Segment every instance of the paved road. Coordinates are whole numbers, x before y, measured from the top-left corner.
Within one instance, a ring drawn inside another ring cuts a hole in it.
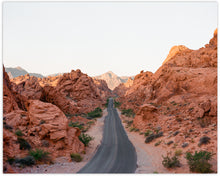
[[[116,110],[113,106],[113,99],[111,98],[109,99],[108,110],[108,114],[105,118],[104,131],[102,142],[96,153],[92,159],[78,172],[81,173],[134,173],[136,169],[137,158],[135,149],[131,142],[130,142],[126,133],[121,123],[121,121]]]

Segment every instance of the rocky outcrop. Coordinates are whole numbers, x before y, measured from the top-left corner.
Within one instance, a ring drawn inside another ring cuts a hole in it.
[[[26,110],[26,98],[18,93],[13,91],[14,84],[10,82],[9,78],[5,70],[4,65],[3,68],[3,114],[8,113],[14,110],[23,109],[21,110]]]
[[[5,69],[3,66],[3,113],[8,113],[14,110],[17,110],[18,108],[18,106],[16,102],[15,97],[11,91],[11,83],[7,74],[5,71]]]
[[[121,108],[126,109],[130,108],[135,111],[136,115],[133,121],[134,127],[140,129],[140,131],[144,132],[148,129],[153,129],[159,126],[166,135],[174,131],[179,131],[181,135],[176,135],[174,141],[181,144],[185,142],[189,144],[191,143],[187,138],[193,137],[195,141],[199,141],[199,137],[202,135],[201,131],[205,128],[204,134],[211,128],[214,132],[208,136],[212,139],[216,139],[217,108],[217,31],[215,31],[214,36],[206,46],[197,50],[191,50],[183,46],[180,46],[172,48],[167,58],[163,64],[154,74],[146,72],[142,72],[135,77],[133,84],[130,88],[128,88],[122,97],[119,97],[119,101],[122,103]],[[207,144],[209,151],[217,149],[213,142],[212,144]],[[189,132],[189,129],[193,129],[193,132]],[[193,148],[189,145],[189,149],[193,150]]]
[[[93,110],[97,107],[101,107],[106,101],[108,97],[112,96],[111,90],[108,87],[105,81],[93,79],[79,70],[73,71],[72,69],[71,73],[67,73],[53,77],[39,78],[27,75],[29,74],[12,79],[13,83],[13,90],[16,94],[20,95],[28,100],[40,100],[51,103],[59,107],[64,113],[69,114],[81,113],[85,113],[89,112]]]
[[[164,61],[163,64],[164,64],[168,61],[173,57],[179,53],[180,53],[185,50],[190,50],[188,48],[182,45],[178,45],[180,46],[174,46],[171,48],[167,57]]]
[[[77,103],[72,100],[65,97],[55,88],[51,86],[44,86],[42,92],[40,99],[40,100],[44,102],[48,102],[53,104],[60,108],[65,114],[74,114],[78,112],[78,110]]]
[[[111,91],[109,90],[105,81],[99,80],[94,80],[79,70],[53,78],[37,78],[29,75],[21,76],[13,79],[11,83],[8,76],[3,67],[3,82],[4,92],[3,96],[4,106],[4,130],[3,138],[4,142],[3,159],[4,168],[6,172],[11,172],[10,167],[7,163],[8,158],[19,158],[26,157],[29,149],[39,148],[49,152],[53,160],[54,158],[61,156],[65,156],[70,160],[70,153],[82,153],[85,149],[84,144],[77,139],[81,132],[78,128],[68,126],[69,122],[66,115],[71,115],[71,121],[77,121],[78,117],[75,120],[74,114],[79,113],[85,113],[95,109],[97,107],[101,107],[106,101],[107,97],[111,95]],[[27,146],[22,146],[19,144],[19,140],[26,145]],[[86,120],[87,122],[87,119],[81,117],[81,121]],[[16,132],[18,132],[20,136],[16,136]],[[44,86],[40,86],[39,82]]]
[[[120,97],[124,96],[125,93],[129,88],[130,87],[133,85],[133,80],[130,76],[127,81],[127,82],[119,84],[118,86],[114,88],[113,92],[116,96],[120,96]]]
[[[151,81],[153,73],[146,71],[148,72],[141,71],[140,74],[136,75],[133,81],[133,84],[125,91],[124,96],[120,97],[118,101],[123,102],[121,108],[126,109],[134,109],[135,113],[138,109],[140,105],[141,106],[144,102],[146,98],[147,99],[151,97],[152,87],[150,83],[151,83]]]
[[[3,136],[4,144],[4,158],[23,157],[27,152],[19,147],[17,140],[17,136],[15,136],[15,131],[20,130],[23,134],[22,138],[28,142],[31,148],[40,148],[45,150],[49,152],[53,158],[60,156],[65,156],[68,158],[70,157],[70,153],[79,153],[84,151],[84,145],[79,141],[78,136],[80,135],[80,131],[78,128],[68,127],[68,120],[64,114],[59,108],[54,105],[50,103],[45,103],[38,100],[30,100],[27,112],[21,110],[13,111],[5,115],[4,120],[4,138]]]
[[[38,78],[39,83],[41,87],[48,86],[56,87],[59,80],[62,75],[58,75],[54,76],[50,76],[42,78]]]
[[[66,73],[61,77],[60,78],[58,83],[56,87],[56,89],[60,92],[66,97],[76,102],[79,108],[79,112],[83,112],[85,113],[89,112],[97,107],[101,106],[105,103],[108,96],[108,92],[107,94],[103,91],[99,89],[94,82],[92,78],[78,70],[74,71],[73,69],[70,73]]]
[[[15,83],[13,87],[13,91],[16,92],[25,97],[28,99],[40,99],[42,91],[42,87],[39,85],[38,78],[37,78],[33,76],[29,76],[31,75],[27,74],[24,76],[20,76],[12,80],[13,83]]]
[[[113,96],[113,94],[111,90],[109,89],[107,84],[106,81],[94,78],[93,79],[94,82],[98,88],[98,90],[97,90],[100,95],[102,99],[105,99],[109,97]]]

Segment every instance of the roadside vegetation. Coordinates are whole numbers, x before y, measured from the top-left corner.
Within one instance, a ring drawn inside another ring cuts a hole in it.
[[[72,160],[72,161],[81,162],[83,158],[82,157],[79,153],[71,153],[70,156]]]
[[[93,137],[88,135],[89,134],[81,133],[79,137],[78,137],[81,142],[86,146],[88,146],[89,145],[90,141],[94,139]]]
[[[204,151],[199,151],[198,153],[196,150],[194,154],[192,154],[188,152],[186,153],[186,157],[188,165],[189,165],[190,171],[198,173],[211,173],[213,172],[211,168],[212,166],[209,162],[214,154],[210,153],[212,152]]]
[[[108,97],[105,105],[106,109],[108,107],[109,99]]]
[[[33,157],[34,157],[35,161],[45,161],[49,160],[50,157],[49,156],[50,153],[45,151],[41,149],[37,149],[29,151],[29,155]]]
[[[98,107],[93,111],[92,111],[87,114],[89,118],[90,117],[91,118],[102,117],[102,109],[99,107]]]
[[[178,158],[178,156],[174,155],[172,157],[170,152],[166,154],[168,155],[167,156],[163,156],[162,154],[163,159],[162,163],[164,167],[168,168],[172,168],[179,167],[181,166],[180,162]]]
[[[114,100],[114,106],[115,108],[119,108],[121,106],[121,102]]]
[[[11,165],[14,165],[20,167],[30,166],[34,165],[38,163],[53,163],[50,156],[50,153],[45,151],[41,149],[37,149],[33,150],[30,150],[27,156],[26,156],[22,158],[8,158],[7,162]]]
[[[131,109],[122,109],[122,114],[128,117],[133,117],[134,119],[135,114],[133,110]]]

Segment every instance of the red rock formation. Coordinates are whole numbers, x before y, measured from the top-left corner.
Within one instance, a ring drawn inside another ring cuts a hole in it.
[[[38,78],[39,83],[41,87],[47,86],[51,86],[56,87],[59,80],[62,75],[58,75],[56,76],[50,76],[42,78]]]
[[[48,102],[53,104],[60,108],[65,114],[74,114],[78,112],[78,110],[77,103],[70,99],[68,99],[61,94],[57,89],[51,86],[46,86],[42,88],[44,89],[43,90],[41,95],[40,100],[44,102]]]
[[[57,107],[49,103],[45,103],[38,100],[31,100],[27,103],[29,103],[28,112],[20,110],[14,111],[5,115],[4,120],[4,124],[8,126],[4,128],[4,138],[3,136],[4,144],[4,161],[6,161],[10,156],[11,158],[15,157],[19,158],[27,155],[27,150],[20,150],[17,142],[17,138],[15,135],[15,130],[21,130],[23,134],[22,138],[23,138],[30,144],[32,148],[40,148],[51,153],[52,158],[55,158],[59,156],[65,156],[68,158],[70,157],[70,153],[79,153],[84,151],[84,145],[79,141],[78,136],[80,135],[80,131],[78,128],[68,127],[68,120],[62,111]]]
[[[16,99],[12,92],[11,91],[11,83],[7,74],[5,71],[5,69],[3,65],[3,113],[8,113],[14,110],[15,110],[19,109],[15,99]]]
[[[53,151],[53,155],[57,157],[57,156],[61,156],[65,155],[68,157],[71,152],[76,153],[84,151],[84,145],[79,141],[78,137],[79,133],[77,128],[69,127],[68,126],[68,121],[66,117],[60,109],[54,105],[53,105],[49,103],[44,103],[38,100],[31,100],[30,103],[28,111],[28,116],[30,120],[30,127],[28,131],[29,139],[33,144],[35,146],[37,146],[42,145],[42,141],[43,139],[48,141],[51,147],[50,151]]]
[[[142,132],[146,132],[146,130],[150,130],[154,131],[158,127],[163,131],[164,137],[159,138],[165,142],[163,146],[168,151],[173,149],[165,144],[171,140],[175,143],[176,146],[181,147],[183,143],[188,143],[189,145],[184,151],[194,152],[200,150],[206,150],[215,153],[217,152],[217,30],[216,30],[213,37],[208,44],[204,47],[197,50],[191,50],[183,46],[176,46],[172,48],[167,58],[159,69],[148,77],[144,77],[144,72],[136,76],[133,84],[124,94],[119,100],[122,104],[121,108],[132,108],[136,113],[133,123],[134,127],[139,129]],[[199,139],[205,135],[211,138],[211,142],[199,148],[198,147]],[[215,154],[214,159],[214,166],[215,168],[217,157]],[[173,132],[177,132],[175,136]]]
[[[13,79],[11,80],[15,83],[13,87],[13,91],[16,92],[25,97],[28,99],[40,99],[42,90],[42,88],[39,84],[38,79],[37,77],[31,76],[28,74],[24,75],[26,76],[20,76]]]
[[[99,88],[97,87],[92,78],[87,75],[82,73],[80,70],[75,70],[77,71],[72,70],[71,73],[67,73],[65,74],[60,78],[56,88],[60,92],[66,97],[73,100],[73,101],[77,102],[77,103],[79,107],[79,112],[83,112],[85,113],[89,112],[97,107],[102,106],[105,102],[106,101],[102,98],[109,96],[103,93],[105,93],[106,92],[101,92]]]
[[[93,79],[94,82],[98,88],[98,90],[97,90],[103,100],[104,100],[109,97],[113,96],[112,91],[109,89],[107,84],[106,81],[94,78]]]
[[[4,65],[3,68],[3,114],[8,113],[14,110],[23,109],[21,110],[26,110],[26,98],[23,96],[13,91],[14,84],[10,82],[9,78],[5,70]]]
[[[129,87],[122,97],[119,98],[119,101],[123,103],[121,107],[121,108],[125,109],[129,109],[130,108],[135,110],[136,112],[137,110],[137,108],[144,103],[145,99],[150,98],[152,89],[150,84],[153,73],[151,72],[146,71],[148,72],[141,71],[140,74],[136,75],[133,81],[133,83],[131,87]]]
[[[179,53],[180,53],[185,50],[190,50],[188,48],[182,45],[178,45],[180,46],[174,46],[171,48],[167,57],[164,61],[163,64],[164,64],[168,61],[173,57]]]
[[[129,77],[127,81],[128,82],[122,83],[113,90],[113,93],[118,96],[120,96],[120,97],[124,95],[125,93],[129,88],[130,87],[133,85],[133,79],[132,79]]]

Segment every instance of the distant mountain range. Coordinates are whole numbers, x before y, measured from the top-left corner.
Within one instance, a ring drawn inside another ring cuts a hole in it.
[[[124,83],[128,80],[129,77],[127,76],[122,76],[120,77],[115,74],[111,71],[109,71],[101,75],[97,76],[96,76],[93,78],[105,80],[109,88],[110,89],[112,90],[119,85],[119,84]],[[131,78],[133,79],[134,77],[133,75]]]
[[[16,67],[14,68],[10,67],[6,67],[5,69],[8,74],[10,79],[23,75],[30,74],[28,75],[33,76],[43,78],[44,76],[40,74],[36,73],[29,73],[24,69],[20,67]]]
[[[125,83],[128,79],[130,77],[126,76],[122,76],[120,77],[115,74],[111,71],[109,71],[103,74],[98,76],[94,76],[94,78],[99,79],[105,80],[109,88],[112,90],[120,84],[123,83]],[[10,67],[6,67],[5,69],[8,74],[10,79],[23,75],[30,74],[28,75],[33,76],[41,78],[49,76],[54,76],[61,75],[64,73],[49,74],[51,75],[43,76],[42,74],[34,73],[29,73],[24,69],[20,67],[16,67],[14,68]],[[133,76],[130,78],[134,79],[134,76]]]

